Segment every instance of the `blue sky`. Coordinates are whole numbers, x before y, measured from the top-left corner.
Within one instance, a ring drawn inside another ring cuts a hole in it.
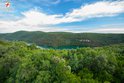
[[[35,31],[54,32],[73,32],[77,33],[80,32],[107,33],[124,33],[124,0],[1,0],[0,3],[0,33],[8,33],[22,30],[31,31]],[[10,6],[9,8],[5,7],[5,3],[8,1],[9,1],[11,5]]]

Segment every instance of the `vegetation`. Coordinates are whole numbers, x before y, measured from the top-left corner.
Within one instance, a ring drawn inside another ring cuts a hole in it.
[[[20,31],[19,32],[4,34],[0,34],[0,39],[10,40],[14,40],[15,42],[15,40],[24,41],[30,43],[34,43],[40,46],[44,47],[61,48],[69,48],[86,47],[96,47],[108,45],[115,44],[124,43],[124,34],[105,34],[89,33],[76,33],[60,32],[51,32],[47,33],[38,31],[34,32]]]
[[[115,45],[102,47],[89,48],[89,47],[74,49],[70,50],[66,50],[44,49],[40,49],[38,48],[33,44],[29,46],[24,42],[17,41],[19,42],[0,41],[0,83],[123,83],[124,79],[124,44]]]

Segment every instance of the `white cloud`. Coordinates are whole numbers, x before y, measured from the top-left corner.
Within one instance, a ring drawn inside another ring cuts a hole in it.
[[[12,22],[8,21],[10,22],[5,22],[1,21],[3,22],[0,21],[0,33],[7,33],[14,32],[22,30],[27,31],[38,31],[51,32],[55,32],[53,31],[58,32],[63,31],[67,31],[67,29],[65,28],[57,27],[43,26],[37,26],[27,25],[19,23]]]
[[[69,17],[74,18],[80,20],[84,20],[90,18],[98,17],[111,16],[116,15],[120,13],[124,13],[124,7],[123,3],[124,5],[124,1],[119,1],[111,2],[101,1],[103,2],[98,2],[93,4],[89,4],[81,7],[82,8],[76,9],[75,9],[71,12],[66,15],[66,17]]]
[[[96,29],[88,31],[85,32],[89,32],[102,33],[124,33],[124,28],[102,28],[100,29]]]
[[[27,12],[23,12],[22,14],[24,15],[24,18],[23,18],[17,22],[21,22],[27,25],[44,25],[51,24],[49,25],[53,24],[57,24],[60,23],[59,20],[60,18],[61,20],[62,15],[48,15],[43,13],[36,10],[31,10]]]
[[[26,17],[22,20],[20,20],[28,24],[35,25],[39,24],[41,25],[45,24],[43,25],[50,24],[57,24],[64,23],[75,22],[85,20],[91,18],[99,17],[110,16],[116,15],[120,13],[124,13],[124,1],[117,1],[111,2],[101,1],[103,2],[98,2],[96,3],[83,6],[82,7],[78,9],[74,9],[72,12],[66,13],[65,17],[64,15],[48,15],[38,11],[32,11],[32,10],[27,12],[21,13]]]
[[[81,26],[77,26],[79,27],[75,26],[64,27],[68,29],[64,32],[68,32],[81,33],[85,32],[88,33],[86,32],[93,33],[123,33],[124,35],[124,26],[123,28],[124,24],[111,24],[109,25],[102,25],[96,28],[89,28],[91,29]]]
[[[124,1],[116,1],[112,2],[104,1],[100,1],[102,2],[97,2],[92,4],[88,4],[84,6],[81,6],[81,8],[75,9],[72,10],[74,11],[69,12],[64,15],[49,15],[35,9],[36,10],[30,10],[22,13],[23,17],[18,20],[14,21],[16,20],[6,21],[0,20],[0,32],[12,32],[20,30],[30,30],[28,31],[33,30],[31,31],[36,30],[51,31],[55,31],[57,30],[54,30],[58,28],[53,29],[52,27],[53,30],[47,30],[51,28],[47,25],[54,25],[64,23],[76,22],[86,20],[86,19],[98,17],[111,16],[117,15],[121,13],[124,13]],[[99,30],[104,31],[102,30],[107,31],[117,31],[116,29],[112,30],[114,29],[103,29],[97,30],[99,29],[95,30],[96,31],[101,31]],[[60,31],[60,30],[64,31],[68,29],[62,29],[60,28],[56,31]],[[59,0],[55,0],[57,1]]]

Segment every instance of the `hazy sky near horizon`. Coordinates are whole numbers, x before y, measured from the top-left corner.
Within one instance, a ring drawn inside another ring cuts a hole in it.
[[[124,0],[4,0],[0,0],[0,33],[8,33],[22,30],[31,31],[36,31],[55,32],[76,32],[74,33],[81,32],[88,32],[107,33],[124,33]],[[5,3],[8,1],[10,2],[10,6],[8,9],[5,5]]]

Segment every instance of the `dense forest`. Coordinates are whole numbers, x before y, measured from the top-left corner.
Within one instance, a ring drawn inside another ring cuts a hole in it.
[[[14,33],[0,34],[0,39],[11,40],[15,40],[24,41],[30,43],[34,43],[40,46],[47,48],[61,48],[59,49],[64,48],[69,48],[86,47],[96,47],[115,44],[124,43],[124,34],[106,34],[90,33],[77,33],[61,32],[47,32],[35,31],[31,32],[25,31],[19,31]]]
[[[27,45],[27,43],[20,41],[12,41],[14,42],[8,41],[0,41],[0,83],[123,83],[124,79],[124,44],[119,44],[101,47],[89,47],[73,49],[62,49],[64,50],[56,49],[39,49],[35,44]]]

